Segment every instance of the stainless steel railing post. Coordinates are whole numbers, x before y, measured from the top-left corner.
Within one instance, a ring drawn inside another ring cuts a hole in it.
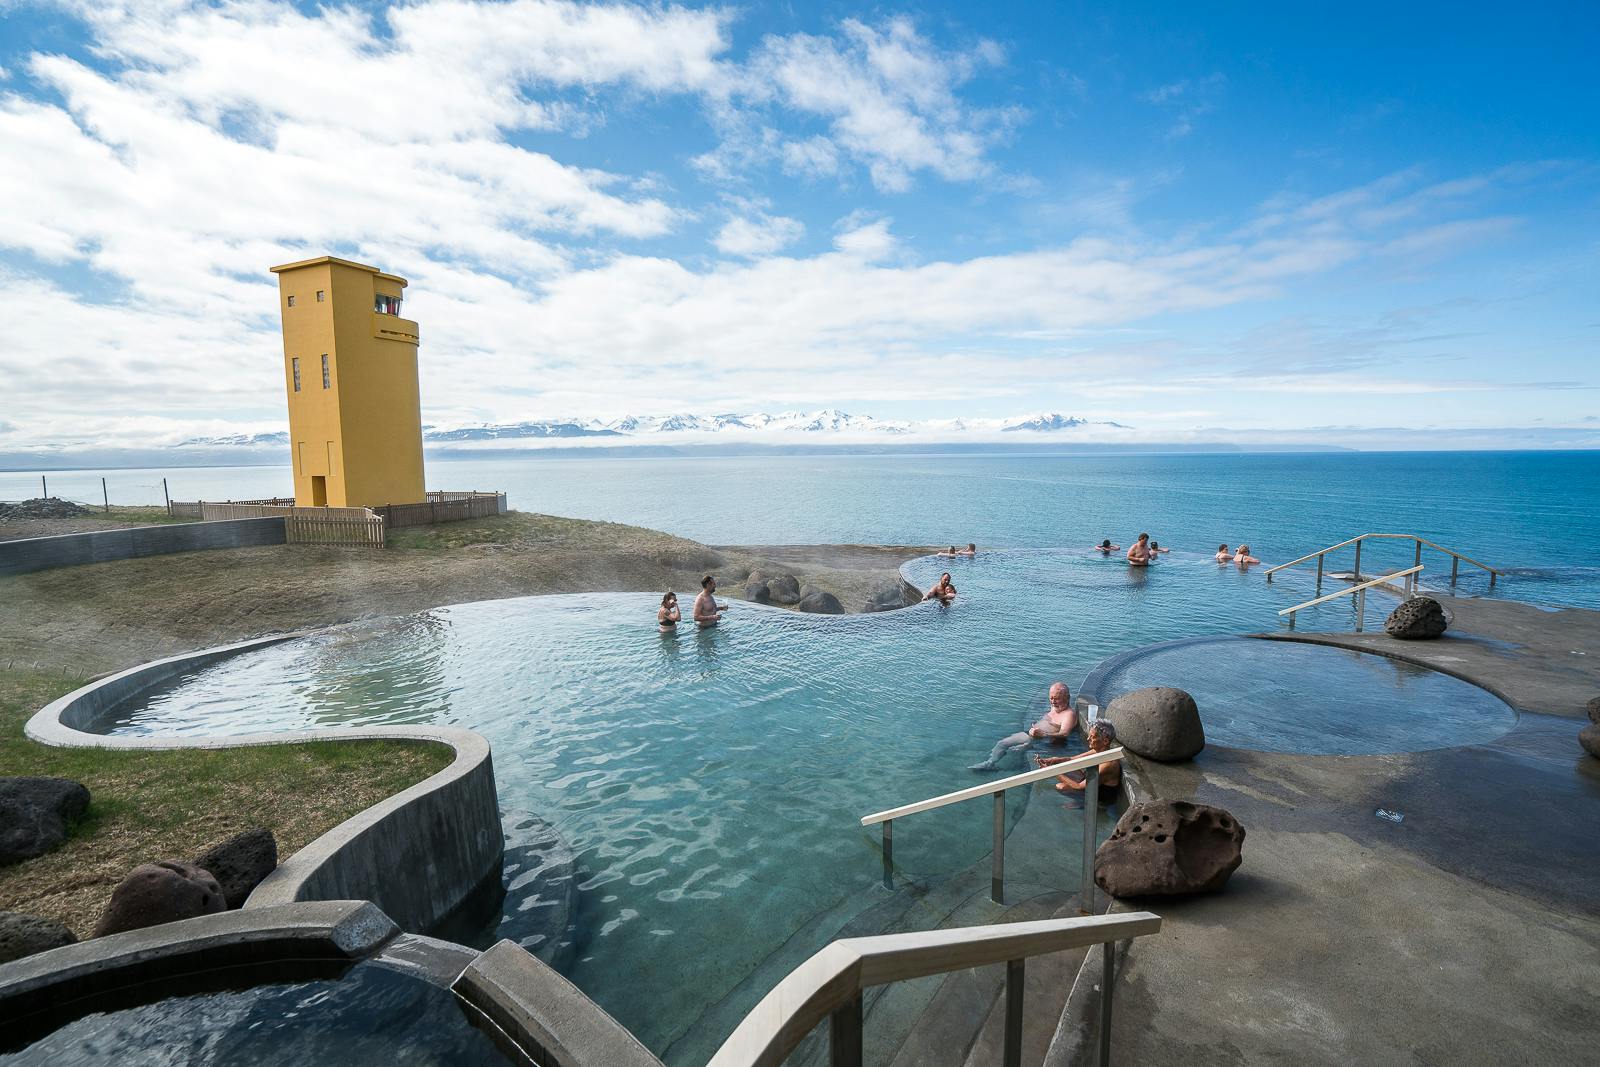
[[[1005,1032],[1002,1067],[1021,1067],[1021,1048],[1025,967],[1025,959],[1016,959],[1007,962],[1005,994],[1006,998]]]
[[[1354,581],[1358,584],[1361,580],[1361,564],[1362,542],[1358,540],[1355,548]]]
[[[1324,568],[1325,554],[1318,554],[1317,561],[1316,595],[1320,596],[1322,587]]]
[[[892,827],[893,819],[882,822],[883,879],[885,889],[893,889],[892,849],[893,845]]]
[[[1412,595],[1416,594],[1418,578],[1415,572],[1408,576],[1408,592]],[[1416,543],[1414,562],[1415,566],[1421,566],[1422,547],[1422,543],[1419,538]]]
[[[849,1002],[832,1012],[830,1016],[830,1062],[833,1067],[863,1067],[863,999],[859,990]]]
[[[1112,1022],[1115,942],[1105,942],[1100,946],[1103,954],[1101,999],[1100,1009],[1099,1060],[1100,1067],[1110,1067],[1111,1026]]]
[[[1098,764],[1085,769],[1084,780],[1084,816],[1080,902],[1080,910],[1086,914],[1094,914],[1094,860],[1096,848],[1098,793]]]
[[[997,904],[1003,903],[1005,828],[1005,790],[994,793],[993,819],[993,850],[991,884],[991,898]]]

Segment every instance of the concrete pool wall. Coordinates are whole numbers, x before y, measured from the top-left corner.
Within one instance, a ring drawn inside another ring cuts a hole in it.
[[[316,740],[417,740],[449,745],[456,754],[450,766],[350,818],[287,858],[247,899],[245,909],[310,900],[370,900],[408,931],[430,931],[482,889],[498,885],[504,844],[488,740],[471,730],[440,727],[367,728],[271,732],[221,738],[122,737],[89,732],[108,712],[135,697],[184,674],[234,656],[305,636],[292,633],[214,648],[155,661],[99,679],[47,705],[26,723],[26,736],[45,745],[130,750],[163,750],[301,743]]]

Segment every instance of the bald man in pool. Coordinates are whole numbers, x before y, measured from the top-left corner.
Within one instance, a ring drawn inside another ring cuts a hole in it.
[[[971,765],[969,769],[976,771],[994,770],[1007,755],[1024,751],[1035,739],[1055,744],[1065,743],[1077,724],[1077,715],[1072,706],[1070,691],[1066,684],[1058,681],[1052,684],[1049,691],[1049,709],[1030,729],[1009,735],[997,742],[986,760]]]

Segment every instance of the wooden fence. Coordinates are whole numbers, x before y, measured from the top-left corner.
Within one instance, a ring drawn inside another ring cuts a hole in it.
[[[424,503],[387,505],[375,508],[297,507],[292,498],[220,502],[170,502],[169,515],[205,521],[280,516],[286,518],[286,536],[289,543],[383,546],[387,529],[485,517],[504,513],[508,509],[504,493],[464,492],[429,492]]]
[[[287,543],[319,545],[348,545],[372,547],[383,547],[385,543],[385,521],[369,509],[307,509],[295,508],[285,518],[285,534]],[[364,517],[350,517],[330,513],[357,511],[364,512]]]
[[[397,528],[486,517],[503,513],[506,509],[505,493],[428,493],[425,502],[413,504],[392,504],[375,507],[374,511],[383,517],[389,528]]]

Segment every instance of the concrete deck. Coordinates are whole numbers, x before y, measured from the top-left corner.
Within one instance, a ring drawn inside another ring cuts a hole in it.
[[[1311,757],[1208,747],[1192,764],[1162,765],[1139,760],[1138,772],[1154,796],[1192,799],[1229,808],[1247,828],[1243,865],[1222,894],[1185,901],[1139,902],[1165,917],[1162,932],[1133,945],[1117,993],[1112,1059],[1123,1064],[1350,1063],[1437,1064],[1597,1062],[1600,1034],[1600,767],[1576,743],[1587,699],[1600,694],[1600,611],[1547,611],[1518,603],[1441,599],[1455,616],[1453,631],[1434,642],[1399,642],[1380,633],[1296,636],[1426,663],[1492,688],[1522,713],[1512,731],[1493,744],[1377,757]],[[1404,813],[1400,825],[1376,818],[1378,808]]]

